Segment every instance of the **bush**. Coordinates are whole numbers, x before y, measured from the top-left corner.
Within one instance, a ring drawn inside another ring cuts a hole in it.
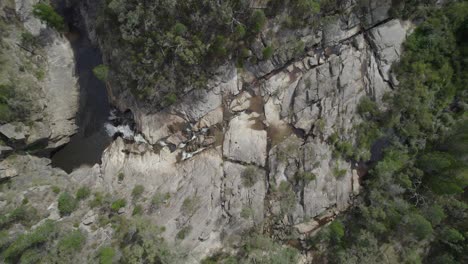
[[[170,93],[166,95],[165,94],[164,100],[167,105],[171,105],[177,102],[177,95],[174,93]]]
[[[194,214],[198,209],[200,205],[200,199],[199,197],[194,195],[195,196],[185,198],[181,207],[181,212],[189,216]]]
[[[161,207],[162,205],[167,203],[169,200],[171,196],[170,193],[165,193],[165,194],[157,192],[157,193],[154,194],[151,200],[151,207],[152,205],[153,209],[157,209]]]
[[[102,193],[98,192],[97,192],[95,193],[94,194],[94,199],[89,202],[89,206],[92,208],[98,207],[103,205],[105,198]]]
[[[120,172],[117,177],[119,182],[122,182],[124,180],[125,174],[122,172]]]
[[[29,249],[22,253],[22,254],[19,262],[22,264],[30,264],[39,263],[39,262],[44,256],[40,253],[42,253],[40,250],[36,249]]]
[[[126,200],[124,199],[119,199],[115,201],[111,204],[111,210],[114,212],[118,212],[119,210],[120,209],[126,206]]]
[[[85,186],[84,186],[82,187],[81,187],[77,190],[76,197],[77,200],[83,200],[89,197],[89,196],[91,192],[89,188]]]
[[[376,117],[379,112],[377,105],[377,104],[368,97],[366,96],[364,96],[360,101],[357,108],[358,113],[363,117],[367,118]]]
[[[0,228],[5,228],[10,225],[16,222],[20,222],[21,224],[26,225],[34,224],[38,219],[38,215],[37,210],[33,207],[27,206],[23,204],[23,205],[20,206],[16,208],[9,213],[4,214],[0,216]]]
[[[52,188],[51,186],[52,190],[55,194],[59,194],[60,192],[60,188],[57,186],[52,186]]]
[[[143,208],[140,204],[136,204],[138,205],[135,205],[134,210],[133,208],[132,216],[139,215],[141,215],[143,212]]]
[[[295,176],[296,181],[302,181],[307,184],[308,183],[315,180],[316,179],[316,175],[314,173],[310,172],[302,171],[300,171],[296,173]]]
[[[262,52],[263,58],[263,60],[267,60],[271,58],[274,52],[274,51],[273,47],[269,46],[267,47],[265,47]]]
[[[340,167],[339,166],[335,166],[333,169],[333,173],[335,177],[339,179],[344,177],[346,174],[347,170],[345,169],[340,169]]]
[[[53,7],[47,4],[43,3],[38,3],[33,6],[33,15],[50,26],[54,28],[59,31],[61,31],[65,29],[65,25],[63,17],[56,13]]]
[[[211,52],[213,55],[215,59],[220,59],[225,58],[228,52],[227,47],[227,41],[225,37],[221,35],[218,35],[215,40],[211,48]]]
[[[85,244],[86,238],[85,234],[78,230],[74,230],[76,231],[72,231],[59,240],[58,244],[58,248],[61,253],[66,254],[73,254],[80,250],[83,246]]]
[[[135,199],[137,199],[143,194],[144,190],[144,186],[140,185],[137,185],[133,188],[132,193],[132,197]]]
[[[235,36],[237,39],[241,39],[245,36],[246,32],[246,30],[244,26],[240,24],[236,26],[235,31]]]
[[[97,79],[98,79],[104,82],[106,81],[108,77],[109,69],[106,65],[101,64],[93,68],[93,73]]]
[[[26,31],[21,34],[21,44],[26,47],[31,49],[34,51],[35,48],[39,46],[39,39],[28,31]]]
[[[295,210],[296,202],[296,195],[290,183],[286,181],[282,181],[279,186],[278,188],[278,192],[279,196],[278,199],[280,202],[281,213],[289,213]]]
[[[251,29],[253,33],[260,33],[261,31],[264,27],[266,25],[267,19],[264,12],[261,10],[255,10],[252,14],[250,21],[251,25]]]
[[[252,208],[248,206],[244,206],[241,211],[240,216],[245,219],[247,219],[253,216],[254,212]]]
[[[255,166],[251,165],[248,165],[243,171],[241,175],[242,179],[242,182],[244,186],[249,188],[254,186],[259,180],[259,175]]]
[[[56,227],[55,222],[50,220],[46,220],[45,223],[40,226],[33,231],[29,233],[20,235],[3,253],[3,258],[9,262],[14,262],[26,250],[34,246],[37,246],[47,241],[56,234]]]
[[[179,22],[178,22],[173,26],[172,31],[173,33],[178,36],[181,36],[185,34],[187,30],[187,27],[183,24]]]
[[[116,254],[114,249],[110,247],[104,247],[100,249],[99,254],[99,263],[102,264],[112,264],[113,262],[114,257]]]
[[[176,235],[176,238],[180,240],[181,240],[185,239],[188,234],[192,231],[192,226],[185,226],[187,227],[183,227]]]
[[[65,216],[71,214],[77,207],[77,200],[71,195],[67,192],[64,192],[59,196],[58,201],[58,208],[61,216]]]
[[[336,220],[329,225],[329,238],[333,241],[340,241],[344,236],[345,232],[344,230],[344,226],[340,221]]]

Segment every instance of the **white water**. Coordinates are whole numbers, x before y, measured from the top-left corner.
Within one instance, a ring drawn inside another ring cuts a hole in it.
[[[136,133],[131,129],[129,125],[122,125],[114,126],[113,124],[106,122],[104,126],[107,133],[110,137],[114,137],[113,136],[118,133],[121,133],[123,138],[125,139],[134,141],[140,143],[147,143],[147,142],[140,133]]]

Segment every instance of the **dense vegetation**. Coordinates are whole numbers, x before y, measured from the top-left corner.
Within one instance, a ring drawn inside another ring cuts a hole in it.
[[[251,0],[212,1],[206,0],[165,0],[161,1],[111,0],[103,7],[98,28],[103,42],[114,50],[110,57],[111,70],[115,73],[113,79],[118,78],[117,82],[126,87],[130,87],[133,94],[142,101],[155,101],[164,106],[175,102],[179,96],[189,89],[206,87],[207,81],[221,65],[228,61],[236,61],[240,67],[246,60],[270,59],[275,49],[270,46],[264,48],[259,57],[253,56],[251,44],[265,27],[269,19],[262,9],[250,9]],[[270,1],[267,11],[271,18],[280,10],[291,8],[291,17],[296,18],[291,24],[298,26],[308,17],[312,16],[320,11],[319,0],[291,0],[286,2],[280,1]],[[119,53],[114,51],[117,46]]]
[[[360,149],[366,148],[377,139],[386,142],[382,159],[371,166],[365,185],[366,192],[356,207],[316,238],[310,241],[310,246],[333,263],[378,263],[384,261],[403,263],[467,263],[468,242],[466,220],[468,216],[465,191],[468,184],[468,132],[466,110],[467,105],[468,61],[468,2],[462,1],[441,9],[426,10],[427,18],[406,41],[401,62],[395,67],[400,83],[396,92],[386,98],[387,111],[379,111],[376,104],[365,98],[360,106],[360,112],[366,120],[358,129]],[[344,231],[329,235],[339,225]]]

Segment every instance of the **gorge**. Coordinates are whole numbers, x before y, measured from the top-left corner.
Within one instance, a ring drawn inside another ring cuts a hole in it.
[[[0,116],[0,261],[11,263],[253,263],[420,263],[439,253],[439,247],[430,248],[437,236],[415,234],[421,240],[402,239],[390,232],[411,233],[415,230],[448,230],[434,216],[434,211],[445,213],[459,212],[450,228],[463,230],[459,221],[466,213],[461,194],[466,186],[466,152],[459,155],[460,162],[448,157],[459,187],[451,197],[432,194],[431,176],[432,151],[445,152],[447,143],[466,118],[465,107],[463,48],[468,6],[462,1],[416,1],[418,5],[392,0],[344,1],[136,1],[73,1],[6,0],[0,3],[1,55],[0,92],[11,86],[20,97],[1,99]],[[63,18],[64,30],[36,12],[41,4]],[[3,99],[12,110],[18,105],[27,105],[23,115],[3,117]],[[433,32],[448,34],[446,45],[432,47]],[[92,74],[98,65],[105,68],[105,77]],[[466,241],[453,234],[462,249]],[[452,258],[462,262],[464,258],[454,252]],[[397,14],[414,10],[414,17]],[[431,30],[428,25],[450,28]]]

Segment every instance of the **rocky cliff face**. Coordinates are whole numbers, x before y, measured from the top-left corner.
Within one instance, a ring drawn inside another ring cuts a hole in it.
[[[74,70],[74,55],[69,41],[62,35],[47,27],[32,15],[32,6],[39,1],[6,1],[0,5],[3,19],[8,23],[5,29],[4,48],[4,55],[7,60],[6,66],[2,71],[2,81],[15,86],[15,92],[22,95],[24,108],[28,109],[27,114],[22,118],[21,122],[7,123],[0,126],[0,132],[7,145],[11,148],[18,150],[29,148],[42,149],[48,152],[67,143],[70,136],[74,134],[77,128],[74,120],[78,107],[78,98],[79,90]]]
[[[144,185],[149,198],[156,193],[169,193],[171,198],[155,212],[155,223],[166,226],[165,236],[170,242],[182,228],[190,226],[191,231],[181,243],[198,255],[204,255],[228,241],[235,241],[240,232],[267,221],[281,239],[294,226],[304,237],[318,228],[323,219],[330,219],[338,212],[346,209],[352,202],[353,196],[359,193],[359,175],[355,165],[333,154],[334,148],[328,139],[335,133],[342,139],[353,143],[353,129],[360,121],[356,107],[363,96],[370,96],[379,103],[384,93],[389,92],[398,84],[391,71],[391,65],[398,60],[402,43],[405,39],[409,26],[403,22],[387,17],[390,2],[369,1],[367,15],[359,18],[356,13],[356,5],[350,2],[342,15],[330,15],[322,28],[277,32],[274,24],[270,25],[263,36],[266,42],[283,43],[272,58],[239,70],[229,63],[220,69],[218,77],[210,81],[209,89],[190,91],[175,105],[158,112],[137,105],[129,94],[120,92],[121,87],[110,87],[115,104],[134,113],[137,125],[148,143],[132,143],[116,140],[105,152],[101,169],[103,183],[106,189],[129,195],[133,187],[138,184]],[[289,41],[304,41],[307,53],[298,55],[289,50]],[[183,209],[186,199],[197,201],[194,210],[188,213]],[[116,176],[122,172],[126,177],[121,182]],[[257,49],[260,54],[264,46],[260,41]]]
[[[353,142],[353,128],[362,121],[357,113],[357,105],[363,97],[368,96],[380,103],[384,93],[389,92],[399,83],[393,76],[391,66],[398,58],[410,25],[387,16],[391,1],[368,1],[366,17],[358,17],[355,3],[350,1],[342,14],[329,16],[320,28],[305,28],[300,31],[277,31],[274,24],[270,25],[263,36],[265,42],[275,42],[278,48],[273,57],[241,70],[229,63],[220,68],[217,77],[209,81],[208,89],[190,91],[177,103],[159,112],[139,105],[123,88],[111,81],[109,89],[114,104],[125,110],[132,110],[139,130],[147,143],[136,143],[117,138],[104,152],[101,165],[77,170],[68,176],[71,182],[82,184],[130,199],[133,187],[141,184],[146,188],[142,196],[148,199],[159,194],[164,198],[157,206],[145,204],[144,211],[152,216],[155,224],[166,227],[165,238],[173,244],[180,230],[189,230],[179,244],[193,252],[193,262],[220,248],[235,245],[247,229],[260,226],[278,238],[286,240],[289,234],[296,232],[302,240],[351,205],[354,196],[359,193],[359,175],[356,165],[336,154],[330,139],[337,134],[342,141]],[[47,108],[43,110],[47,117],[41,121],[54,147],[63,144],[74,129],[71,121],[76,109],[70,106],[76,97],[75,80],[72,74],[72,55],[65,40],[56,34],[48,33],[52,40],[46,50],[49,71],[43,86]],[[95,236],[101,237],[108,231],[108,227],[90,228],[96,221],[97,212],[85,206],[71,216],[82,221],[80,226]],[[85,21],[94,37],[92,5],[82,4],[82,12],[87,15]],[[15,6],[26,26],[30,23],[26,3],[20,2]],[[26,177],[22,167],[14,168],[4,161],[0,164],[13,174]],[[304,43],[305,51],[299,54],[291,50],[291,42],[299,40]],[[36,159],[28,158],[24,161],[27,167],[37,163]],[[134,205],[129,205],[120,213],[129,215]],[[259,39],[257,53],[266,45]],[[38,170],[52,170],[45,165]]]

